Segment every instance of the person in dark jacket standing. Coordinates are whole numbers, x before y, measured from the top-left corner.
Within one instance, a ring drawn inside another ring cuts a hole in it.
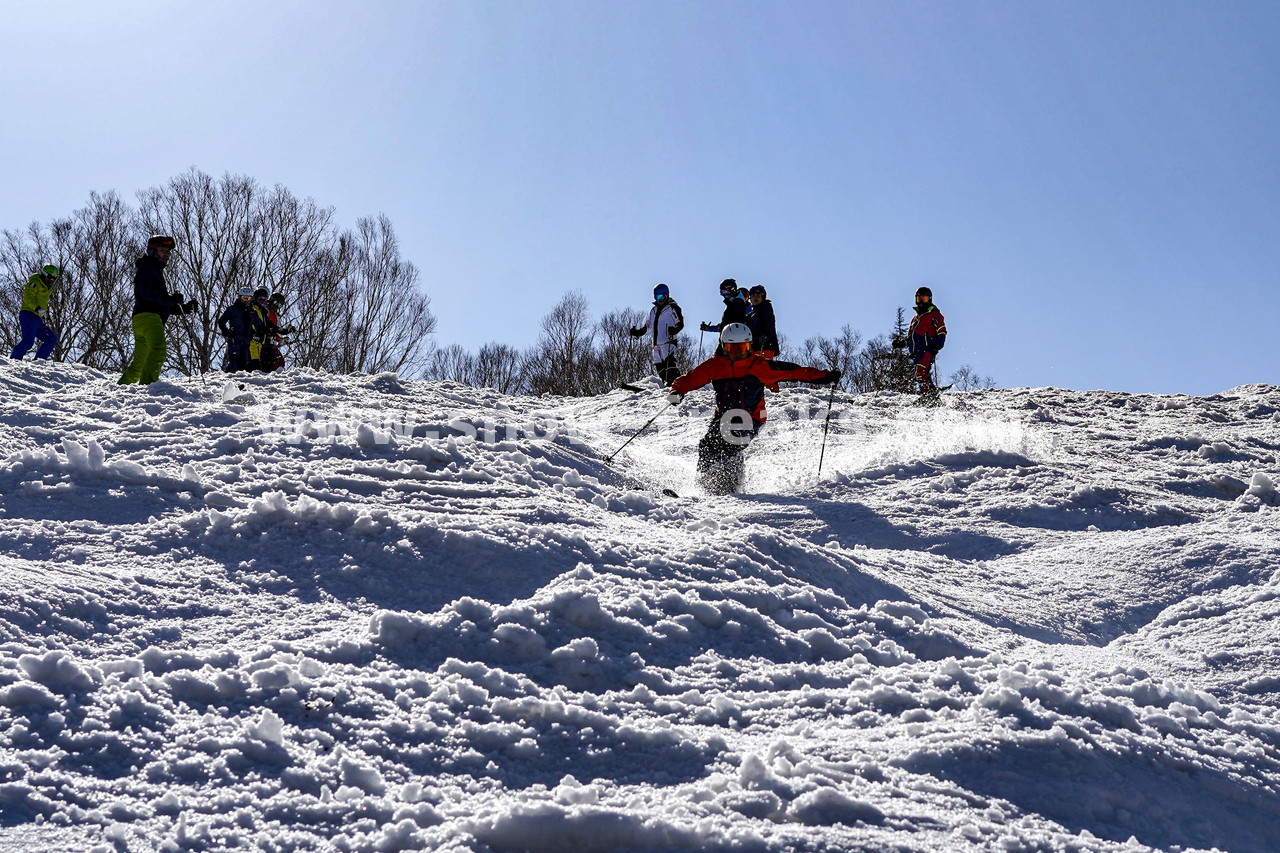
[[[906,336],[895,339],[892,344],[895,349],[907,348],[914,365],[921,401],[931,402],[939,400],[939,390],[932,381],[930,371],[938,353],[945,344],[947,332],[943,315],[933,303],[931,288],[919,287],[915,295],[915,308],[916,316],[912,318]]]
[[[250,369],[251,360],[250,351],[251,342],[256,338],[266,334],[266,326],[253,304],[254,290],[250,287],[244,286],[239,289],[237,300],[226,308],[219,317],[217,323],[219,330],[227,342],[227,354],[224,364],[224,371],[233,372]]]
[[[648,337],[653,348],[652,355],[655,371],[664,384],[668,385],[681,373],[676,363],[676,336],[682,331],[684,324],[682,312],[679,305],[670,297],[669,288],[664,282],[654,287],[654,301],[645,325],[628,330],[633,337]]]
[[[725,306],[720,323],[716,324],[704,323],[700,324],[700,331],[719,333],[731,323],[746,323],[748,309],[745,290],[739,287],[734,279],[725,279],[720,283],[719,290]]]
[[[771,359],[777,356],[780,348],[777,334],[774,310],[771,302],[767,297],[767,290],[761,285],[755,285],[747,292],[750,304],[747,322],[753,333],[752,349],[766,359]]]
[[[133,311],[132,323],[135,345],[131,360],[120,379],[119,384],[149,384],[158,380],[167,354],[164,325],[169,316],[174,313],[187,314],[196,311],[195,299],[184,302],[180,293],[168,291],[164,276],[164,270],[176,242],[170,236],[154,235],[147,241],[147,253],[137,259],[134,280],[135,305]]]
[[[721,320],[718,324],[702,323],[699,329],[704,332],[710,331],[719,334],[731,324],[746,324],[748,315],[747,290],[737,285],[736,280],[730,278],[722,281],[719,287],[720,294],[725,305]],[[723,346],[718,342],[714,355],[723,355]]]

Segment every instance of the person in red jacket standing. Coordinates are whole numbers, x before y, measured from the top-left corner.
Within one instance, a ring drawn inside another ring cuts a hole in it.
[[[265,306],[267,314],[265,340],[262,346],[260,361],[260,369],[264,372],[271,372],[285,367],[285,360],[281,349],[282,337],[291,334],[296,330],[292,327],[281,327],[280,318],[285,302],[284,294],[277,291],[271,295]]]
[[[796,381],[821,384],[839,382],[841,371],[801,366],[778,360],[770,361],[751,351],[752,332],[744,323],[730,323],[720,333],[721,354],[715,355],[674,380],[668,402],[677,406],[686,394],[709,383],[714,387],[717,407],[706,434],[699,442],[697,468],[700,482],[707,491],[714,494],[731,494],[739,488],[743,474],[743,451],[756,436],[766,420],[764,390],[777,391],[779,381]]]
[[[933,303],[931,288],[919,287],[915,295],[915,306],[916,316],[911,320],[906,336],[895,339],[892,344],[895,349],[907,348],[916,367],[915,372],[921,400],[929,402],[937,402],[940,390],[932,382],[930,371],[938,352],[944,347],[947,332],[943,315]]]

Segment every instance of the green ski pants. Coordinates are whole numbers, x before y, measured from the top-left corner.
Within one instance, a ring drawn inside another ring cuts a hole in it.
[[[133,316],[132,323],[135,345],[132,360],[126,368],[118,384],[149,384],[158,380],[165,361],[167,351],[164,330],[164,322],[158,313],[142,313]]]

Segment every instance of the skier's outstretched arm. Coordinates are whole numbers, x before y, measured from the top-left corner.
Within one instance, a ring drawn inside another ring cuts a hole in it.
[[[722,360],[712,358],[693,368],[687,373],[675,379],[671,386],[672,391],[683,396],[688,393],[704,386],[720,376],[723,368]]]

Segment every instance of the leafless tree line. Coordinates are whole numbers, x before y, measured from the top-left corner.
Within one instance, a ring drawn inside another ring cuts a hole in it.
[[[636,309],[615,310],[593,321],[586,298],[576,290],[565,295],[542,320],[539,340],[525,351],[493,341],[472,352],[460,346],[434,347],[428,341],[437,324],[413,264],[402,259],[392,223],[384,216],[361,218],[353,231],[337,227],[333,209],[296,196],[280,185],[268,188],[245,176],[212,177],[194,168],[161,186],[139,192],[136,206],[127,205],[115,192],[91,193],[87,205],[65,218],[0,232],[0,271],[18,286],[0,288],[0,313],[15,318],[21,301],[21,284],[45,263],[57,264],[65,273],[50,302],[49,321],[60,337],[53,357],[111,371],[122,369],[132,350],[133,263],[152,233],[173,235],[178,244],[165,274],[170,287],[197,301],[196,314],[175,316],[167,326],[170,366],[186,375],[217,368],[224,350],[215,321],[242,285],[286,294],[284,323],[299,329],[288,341],[286,356],[291,365],[342,373],[390,371],[496,389],[504,393],[582,396],[603,393],[652,372],[650,345],[628,333],[645,322],[646,314]],[[846,324],[835,337],[812,336],[793,349],[783,337],[781,359],[842,370],[844,391],[914,390],[914,368],[904,354],[889,347],[890,338],[906,333],[905,313],[899,309],[892,333],[867,340]],[[949,378],[961,389],[994,387],[994,382],[964,365]],[[0,325],[0,345],[10,349],[17,341],[17,323]],[[684,336],[676,353],[683,371],[694,361]]]
[[[452,381],[511,394],[547,394],[565,396],[586,396],[600,394],[653,373],[652,349],[646,339],[633,338],[628,330],[645,325],[647,313],[631,308],[612,311],[592,321],[588,301],[579,291],[567,293],[541,321],[541,335],[531,347],[523,351],[499,342],[486,343],[473,353],[456,344],[434,350],[424,373],[427,379]],[[677,347],[677,363],[686,371],[691,365],[690,356],[684,344]]]
[[[892,339],[907,335],[908,325],[904,309],[898,308],[892,332],[866,340],[846,323],[835,337],[816,336],[806,339],[798,349],[792,350],[783,342],[782,358],[799,363],[840,370],[843,374],[838,388],[849,392],[862,393],[886,390],[913,394],[918,388],[914,364],[905,350],[892,348]],[[958,390],[974,390],[995,388],[996,384],[992,378],[978,375],[970,365],[965,364],[949,375],[944,384],[949,383]]]
[[[652,373],[651,348],[645,339],[632,338],[628,330],[646,323],[646,313],[633,309],[615,310],[592,322],[588,302],[579,291],[568,292],[541,321],[541,336],[526,352],[492,341],[473,353],[457,344],[434,349],[424,369],[425,378],[491,388],[506,394],[549,394],[575,397],[601,394]],[[846,324],[835,337],[813,336],[792,348],[783,336],[779,359],[842,371],[841,389],[857,393],[884,390],[916,392],[915,367],[903,350],[892,349],[891,339],[907,334],[905,312],[899,308],[892,333],[867,340]],[[995,387],[993,379],[979,376],[965,364],[949,377],[959,390]],[[676,358],[683,373],[693,366],[695,356],[682,336]]]
[[[0,270],[8,280],[20,284],[46,263],[61,266],[64,278],[50,300],[49,321],[60,337],[53,357],[111,371],[122,369],[132,349],[133,266],[151,233],[172,235],[178,243],[165,274],[170,288],[198,301],[196,314],[173,317],[167,325],[170,367],[189,375],[219,366],[223,348],[216,326],[217,318],[244,284],[286,294],[284,324],[298,328],[285,346],[288,364],[336,372],[393,371],[420,375],[430,355],[428,338],[437,324],[415,266],[402,258],[392,224],[385,215],[359,219],[354,230],[339,229],[334,220],[334,210],[297,197],[279,184],[268,189],[250,177],[229,175],[216,179],[194,168],[161,186],[139,192],[137,206],[127,205],[115,192],[91,193],[87,204],[66,218],[0,233]],[[21,286],[0,288],[0,312],[15,318],[22,300]],[[17,341],[17,324],[5,323],[0,339],[8,349]]]

